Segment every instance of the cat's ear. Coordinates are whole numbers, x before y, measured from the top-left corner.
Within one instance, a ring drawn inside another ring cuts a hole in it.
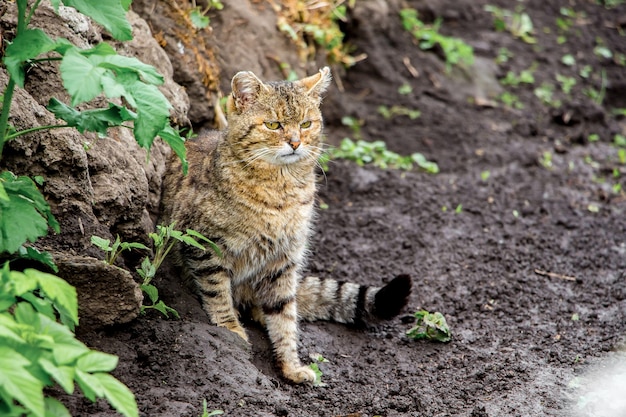
[[[321,96],[327,89],[330,84],[332,78],[331,73],[329,67],[323,67],[317,74],[304,78],[299,81],[305,88],[308,94],[317,98],[320,98]]]
[[[240,112],[249,107],[251,103],[255,101],[261,89],[266,88],[262,81],[257,78],[255,74],[249,71],[241,71],[234,76],[231,83],[232,93],[231,98],[229,101],[229,112],[233,110]]]

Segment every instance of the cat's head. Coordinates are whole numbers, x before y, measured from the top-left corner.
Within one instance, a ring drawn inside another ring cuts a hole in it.
[[[232,80],[232,93],[228,101],[228,130],[227,139],[242,161],[250,164],[259,161],[275,165],[287,165],[305,161],[314,163],[321,153],[322,117],[320,110],[322,96],[330,84],[331,78],[329,67],[324,67],[316,74],[296,81],[262,82],[252,72],[244,71],[237,73]]]

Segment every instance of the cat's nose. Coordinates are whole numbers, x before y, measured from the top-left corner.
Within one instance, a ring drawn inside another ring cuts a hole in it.
[[[300,139],[297,135],[293,135],[295,136],[292,136],[289,142],[289,143],[293,150],[296,150],[300,145]]]

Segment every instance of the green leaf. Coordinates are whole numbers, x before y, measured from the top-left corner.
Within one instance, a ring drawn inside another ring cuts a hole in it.
[[[120,73],[126,71],[137,73],[142,78],[145,83],[156,85],[160,85],[163,84],[164,80],[163,76],[152,66],[144,63],[133,57],[128,57],[116,54],[112,54],[105,57],[99,66],[112,70],[116,73]]]
[[[70,366],[58,366],[53,363],[49,360],[43,357],[42,357],[37,361],[45,371],[53,378],[57,381],[67,394],[72,394],[74,390],[74,384],[75,368]]]
[[[35,417],[44,417],[44,406],[43,383],[32,375],[27,368],[31,362],[11,348],[4,346],[0,346],[0,388],[28,409]]]
[[[20,87],[24,88],[25,71],[24,73],[23,64],[43,53],[54,50],[58,44],[50,38],[40,29],[27,29],[14,38],[13,42],[8,45],[6,49],[5,55],[3,60],[9,73]]]
[[[41,252],[37,249],[33,247],[29,246],[22,246],[18,249],[17,254],[19,258],[24,259],[35,260],[48,267],[55,272],[58,272],[58,267],[55,265],[54,260],[51,254],[47,252]]]
[[[64,86],[72,98],[71,103],[74,106],[80,103],[90,101],[99,95],[102,91],[102,79],[107,70],[97,65],[100,57],[96,56],[87,57],[78,52],[78,50],[73,49],[67,51],[64,56],[60,65],[61,75]]]
[[[100,383],[104,391],[104,396],[115,409],[126,417],[138,417],[138,409],[134,394],[122,383],[111,375],[104,373],[98,373],[93,375]]]
[[[188,245],[195,247],[202,250],[206,250],[206,248],[199,243],[193,238],[192,237],[187,235],[183,235],[181,238],[182,242],[183,242]]]
[[[137,117],[134,128],[135,139],[141,147],[149,149],[155,137],[169,125],[169,112],[170,104],[157,87],[153,85],[149,85],[136,81],[127,87],[136,101]]]
[[[440,312],[430,313],[425,310],[421,310],[413,314],[416,318],[415,326],[406,333],[410,338],[417,339],[427,339],[442,342],[447,342],[452,338],[446,321],[444,316]]]
[[[53,301],[56,309],[68,315],[75,324],[78,324],[78,306],[76,289],[64,280],[54,275],[42,272],[35,269],[27,269],[22,272],[28,277],[37,279],[39,286],[44,294]]]
[[[80,357],[75,366],[82,371],[91,373],[96,372],[108,372],[114,370],[118,363],[118,356],[96,351],[90,351],[90,352]]]
[[[69,343],[54,343],[52,354],[53,354],[54,362],[58,365],[71,365],[81,356],[90,351],[85,345],[77,341],[73,341]]]
[[[55,98],[51,98],[47,107],[56,117],[65,121],[70,127],[74,127],[82,133],[88,131],[95,132],[102,136],[106,136],[108,128],[121,125],[126,121],[135,120],[135,115],[131,113],[124,107],[110,103],[108,108],[104,108],[87,110],[81,112],[61,102]]]
[[[157,302],[158,298],[158,289],[153,285],[149,284],[145,284],[140,286],[143,291],[148,295],[153,305]]]
[[[45,417],[72,417],[67,409],[62,403],[55,399],[51,397],[45,397],[44,402],[45,400]]]
[[[110,241],[109,239],[105,239],[95,235],[91,237],[91,243],[100,249],[106,252],[110,252],[112,249],[110,245]]]
[[[186,232],[189,235],[205,242],[213,249],[219,257],[223,257],[220,249],[213,241],[206,237],[202,234],[192,229],[187,229]]]
[[[104,397],[104,389],[101,384],[98,378],[93,375],[89,373],[84,372],[79,369],[76,369],[75,379],[79,386],[84,396],[90,400],[90,401],[95,402],[98,397]]]
[[[190,10],[189,13],[189,17],[194,27],[198,29],[203,29],[209,26],[210,19],[202,13],[201,7],[197,7]]]
[[[25,176],[17,177],[6,170],[0,174],[0,180],[10,200],[0,199],[0,252],[14,253],[27,241],[35,242],[39,237],[47,235],[49,225],[58,232],[59,226],[51,212],[49,206],[32,180]]]
[[[121,0],[100,0],[96,1],[90,0],[63,0],[64,5],[76,8],[80,12],[88,16],[106,28],[116,40],[124,41],[132,39],[132,29],[130,24],[126,18],[126,12],[129,6],[129,1],[125,0],[123,4]]]
[[[185,139],[181,137],[179,131],[175,130],[168,123],[158,134],[172,149],[174,151],[181,161],[183,174],[187,176],[188,170],[188,162],[186,158],[186,154]]]

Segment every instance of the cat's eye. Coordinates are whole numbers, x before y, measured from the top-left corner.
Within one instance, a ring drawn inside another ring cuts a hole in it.
[[[271,130],[275,130],[279,128],[280,127],[280,123],[279,122],[271,121],[269,122],[264,122],[265,126],[269,129]]]
[[[302,129],[306,129],[310,127],[311,125],[311,121],[306,121],[302,123],[301,122],[300,126]]]

